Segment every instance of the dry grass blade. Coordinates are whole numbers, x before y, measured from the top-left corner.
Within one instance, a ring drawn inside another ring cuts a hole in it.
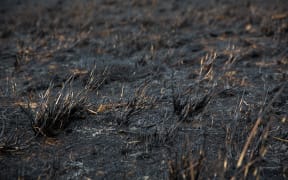
[[[204,57],[201,59],[200,66],[201,64],[199,75],[199,79],[200,81],[205,79],[209,79],[212,80],[213,78],[213,65],[215,60],[217,56],[218,55],[214,52],[215,53],[208,54]]]
[[[271,107],[273,103],[278,97],[282,92],[284,88],[284,86],[282,86],[278,92],[277,92],[273,98],[268,104],[264,110],[260,112],[256,121],[246,141],[239,158],[237,164],[237,168],[241,167],[246,153],[250,144],[255,136],[257,132],[259,126],[263,119],[263,117],[265,114]]]
[[[278,137],[274,137],[274,135],[272,138],[279,141],[283,142],[288,143],[288,139],[283,139]]]
[[[42,97],[41,95],[41,100],[38,107],[36,108],[35,117],[32,122],[32,126],[34,131],[39,134],[46,136],[54,136],[58,134],[61,130],[68,126],[72,119],[79,118],[81,113],[85,110],[87,100],[86,97],[86,89],[82,91],[78,92],[73,92],[71,89],[71,85],[73,77],[70,77],[64,84],[61,90],[58,92],[56,96],[52,96],[53,84],[51,84]]]
[[[109,69],[107,66],[102,73],[96,72],[96,65],[94,65],[94,67],[89,71],[88,78],[87,76],[84,80],[86,90],[87,89],[91,89],[96,90],[100,88],[109,78]]]

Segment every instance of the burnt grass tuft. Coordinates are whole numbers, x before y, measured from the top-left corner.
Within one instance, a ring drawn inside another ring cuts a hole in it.
[[[288,112],[288,53],[287,49],[288,41],[288,1],[282,0],[261,2],[256,0],[234,2],[225,0],[167,1],[148,0],[130,1],[83,1],[79,0],[47,1],[28,0],[23,2],[3,0],[0,4],[0,179],[168,179],[173,180],[208,179],[288,179]]]
[[[56,136],[74,120],[83,118],[87,104],[87,98],[86,89],[78,92],[73,92],[71,83],[69,83],[73,81],[72,76],[64,83],[62,88],[58,91],[56,95],[52,95],[53,84],[50,84],[49,88],[45,92],[44,94],[40,96],[40,101],[36,108],[34,112],[31,112],[31,114],[34,114],[34,118],[30,120],[33,129],[37,135],[42,135],[50,137]],[[33,111],[31,108],[29,111]]]

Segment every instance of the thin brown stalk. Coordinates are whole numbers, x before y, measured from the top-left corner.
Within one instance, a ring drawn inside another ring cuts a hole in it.
[[[243,148],[237,163],[237,168],[241,167],[246,153],[247,153],[248,148],[250,144],[254,138],[257,132],[258,128],[260,124],[263,120],[263,118],[266,113],[271,107],[273,103],[278,97],[282,92],[284,88],[284,86],[283,85],[275,95],[272,100],[268,103],[267,107],[262,111],[260,111],[257,119],[249,135]]]

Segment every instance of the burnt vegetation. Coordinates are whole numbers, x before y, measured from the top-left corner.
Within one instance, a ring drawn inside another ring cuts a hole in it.
[[[42,135],[50,137],[55,136],[62,130],[68,126],[73,120],[83,118],[87,104],[87,100],[86,89],[78,92],[72,92],[72,86],[73,78],[71,77],[64,83],[62,88],[58,91],[56,95],[52,95],[53,84],[50,84],[49,88],[43,93],[45,94],[40,95],[40,101],[38,105],[32,113],[33,109],[29,109],[30,113],[32,114],[31,125],[37,136],[38,135]]]
[[[202,1],[159,1],[155,0],[123,1],[41,1],[27,0],[27,3],[8,1],[0,2],[0,175],[0,179],[166,179],[174,180],[207,179],[284,179],[288,177],[288,112],[288,50],[288,23],[287,4],[286,0],[260,2],[256,0],[236,2],[206,0]]]

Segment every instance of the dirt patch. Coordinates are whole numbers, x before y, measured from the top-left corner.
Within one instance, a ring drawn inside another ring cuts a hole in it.
[[[244,1],[239,2],[203,0],[199,1],[115,1],[111,0],[79,1],[18,1],[1,1],[0,16],[0,167],[0,179],[20,178],[25,179],[84,179],[206,179],[210,178],[241,179],[258,177],[262,179],[285,179],[288,175],[288,112],[288,23],[287,4],[286,0],[270,1]]]

